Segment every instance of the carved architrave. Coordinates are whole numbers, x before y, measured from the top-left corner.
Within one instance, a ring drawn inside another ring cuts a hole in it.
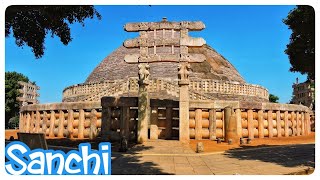
[[[201,54],[150,54],[146,56],[142,57],[140,57],[140,54],[127,54],[124,59],[126,62],[127,63],[145,63],[164,62],[182,62],[186,61],[192,63],[196,63],[205,61],[206,58],[205,55]]]

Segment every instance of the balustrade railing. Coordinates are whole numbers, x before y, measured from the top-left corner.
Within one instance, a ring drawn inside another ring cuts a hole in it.
[[[242,84],[235,82],[219,81],[206,79],[204,80],[192,80],[189,85],[190,99],[199,100],[204,100],[213,98],[210,94],[240,95],[248,96],[252,96],[268,100],[269,96],[268,90],[261,86],[248,84]],[[85,84],[76,86],[72,86],[64,90],[63,95],[64,99],[78,96],[85,95],[84,97],[79,99],[78,101],[98,101],[101,97],[106,96],[117,96],[129,92],[138,92],[138,78],[130,78],[126,81],[121,80],[119,81],[107,81],[102,83],[92,84]],[[179,97],[179,87],[177,82],[164,79],[151,79],[148,87],[150,92],[168,91],[167,93],[175,97]]]

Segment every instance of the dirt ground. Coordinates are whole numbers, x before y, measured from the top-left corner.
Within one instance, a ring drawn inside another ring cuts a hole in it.
[[[311,143],[315,143],[315,132],[311,132],[311,134],[307,136],[298,136],[290,137],[270,138],[265,138],[259,139],[257,138],[252,140],[250,144],[240,145],[239,143],[237,144],[235,143],[231,145],[227,145],[229,144],[221,141],[221,144],[217,144],[217,141],[201,140],[190,140],[190,147],[194,150],[196,150],[196,145],[198,142],[202,142],[204,146],[204,152],[214,152],[225,151],[231,149],[245,147],[249,148],[250,147],[260,146],[267,145],[281,145],[296,144]]]
[[[10,130],[12,129],[8,130],[5,130],[5,139],[8,140],[9,140],[12,135],[14,138],[14,139],[18,139],[17,134],[18,130],[12,130],[14,129]]]

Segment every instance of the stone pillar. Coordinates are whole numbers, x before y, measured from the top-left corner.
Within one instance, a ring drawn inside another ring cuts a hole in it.
[[[242,126],[241,113],[241,109],[236,109],[235,111],[236,115],[237,127],[237,135],[239,138],[242,137]]]
[[[295,136],[296,134],[296,130],[295,123],[296,125],[295,120],[295,114],[292,110],[291,115],[292,129],[292,136]]]
[[[34,124],[35,126],[34,119],[34,111],[32,111],[31,114],[30,128],[29,132],[32,133],[34,133]]]
[[[280,111],[277,111],[276,113],[276,117],[277,131],[277,137],[281,137],[282,136],[281,133],[281,122]]]
[[[43,111],[43,119],[42,130],[46,137],[47,123],[48,120],[47,115],[47,111]]]
[[[259,138],[264,138],[264,121],[263,114],[263,110],[259,110],[258,113],[258,134]]]
[[[158,139],[158,108],[155,103],[151,108],[151,112],[150,127],[150,139],[154,140]]]
[[[250,109],[247,111],[248,115],[248,138],[253,139],[254,137],[254,131],[253,116],[253,111],[254,110]]]
[[[90,115],[90,128],[89,139],[95,139],[93,138],[97,137],[97,114],[96,116],[97,111],[94,109],[92,109]]]
[[[284,114],[284,125],[285,137],[288,137],[289,135],[289,130],[288,115],[288,111],[285,111]]]
[[[64,119],[64,114],[63,110],[60,110],[59,114],[59,118],[58,131],[58,135],[56,136],[60,137],[64,137],[63,133],[64,129],[64,123],[65,117]]]
[[[273,136],[273,128],[274,130],[273,125],[272,111],[270,109],[267,113],[268,123],[268,130],[269,138],[272,138]]]
[[[83,139],[84,137],[84,128],[85,114],[83,109],[80,109],[79,112],[79,117],[78,132],[78,137],[79,139]]]
[[[303,137],[306,133],[305,132],[305,114],[306,113],[302,112],[301,117],[301,127],[302,135]]]
[[[311,125],[310,118],[310,114],[311,113],[307,112],[305,114],[306,128],[305,126],[306,134],[307,135],[309,135],[311,132]]]
[[[24,132],[28,133],[29,132],[30,122],[30,114],[31,113],[27,112],[25,114],[25,120],[24,124],[25,122],[24,128]]]
[[[224,134],[225,132],[224,136],[226,139],[226,141],[228,141],[227,136],[227,132],[229,128],[230,119],[231,115],[232,108],[228,106],[229,107],[225,107],[224,110],[224,127],[225,129]]]
[[[228,142],[230,140],[235,143],[239,142],[239,138],[237,130],[237,122],[236,115],[233,110],[232,107],[227,107],[224,109],[224,113],[225,119],[224,118],[225,136],[225,141]]]
[[[55,113],[52,109],[51,112],[50,120],[49,133],[49,137],[55,137],[54,133],[55,123],[56,118],[55,117]]]
[[[186,62],[182,62],[179,66],[179,71],[178,75],[179,79],[178,85],[179,83],[179,140],[183,143],[189,143],[190,138],[189,125],[189,75],[190,65]]]
[[[298,125],[299,125],[300,117],[299,119],[299,114],[300,114],[298,110],[296,113],[296,128],[297,136],[298,136],[302,135],[300,133],[300,129]]]
[[[35,130],[36,133],[39,133],[40,127],[40,113],[37,109],[36,113],[36,117]]]
[[[138,103],[138,129],[137,136],[138,134],[137,141],[138,143],[142,143],[148,140],[148,122],[150,122],[150,114],[149,116],[150,108],[150,101],[148,92],[149,78],[149,65],[146,63],[141,63],[138,65],[139,69],[139,82]]]
[[[74,111],[71,109],[69,109],[68,112],[67,128],[67,133],[68,131],[67,137],[69,138],[73,138],[73,128],[74,130],[73,125],[74,118],[73,115]]]
[[[202,109],[199,108],[195,110],[195,140],[201,140],[202,138]]]
[[[210,109],[209,112],[209,139],[212,140],[216,140],[216,113],[215,109]]]

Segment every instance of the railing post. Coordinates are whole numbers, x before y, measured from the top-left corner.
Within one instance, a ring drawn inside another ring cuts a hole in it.
[[[292,110],[291,115],[292,129],[292,136],[295,136],[296,134],[295,120],[295,114]]]
[[[63,137],[64,135],[63,136],[64,124],[65,117],[64,119],[64,114],[63,110],[60,110],[59,117],[58,133],[57,137],[58,136],[59,137]]]
[[[253,119],[253,111],[254,110],[250,109],[247,111],[248,115],[248,136],[251,140],[252,139],[254,138],[254,134]]]
[[[29,131],[30,133],[34,133],[34,124],[35,126],[34,119],[34,111],[31,111],[31,117]]]
[[[50,122],[49,131],[49,137],[55,137],[54,133],[55,123],[56,118],[55,117],[55,111],[53,110],[51,110]]]
[[[35,130],[36,133],[39,133],[40,125],[40,113],[37,109],[36,113],[36,117]]]
[[[68,131],[67,137],[69,138],[73,138],[73,128],[74,130],[73,123],[74,119],[73,115],[74,111],[71,109],[69,109],[68,112],[67,128],[67,133]]]
[[[216,138],[216,113],[215,109],[210,109],[209,112],[209,139],[211,140],[215,140]]]
[[[288,111],[285,111],[284,114],[284,125],[285,137],[288,137],[289,135],[289,131],[288,116]]]
[[[96,136],[97,138],[97,114],[96,116],[97,112],[95,109],[93,109],[91,110],[90,119],[90,128],[89,139],[91,139],[91,140],[95,138]]]
[[[281,120],[280,111],[278,111],[280,110],[276,111],[276,117],[277,131],[277,137],[281,137],[282,136],[281,131]]]
[[[264,138],[264,121],[263,114],[263,110],[259,110],[258,113],[258,134],[259,138]]]
[[[305,130],[305,114],[306,113],[302,112],[301,117],[301,126],[302,136],[305,136],[306,135]]]
[[[195,110],[195,140],[201,140],[202,138],[202,109],[199,108]]]
[[[45,135],[46,136],[47,136],[46,132],[47,128],[47,122],[48,120],[47,115],[47,111],[43,111],[43,121],[42,128],[43,132]]]
[[[310,117],[310,113],[308,112],[304,113],[306,114],[306,119],[305,117],[306,123],[306,129],[305,127],[306,131],[306,135],[309,135],[311,132],[311,128]]]
[[[296,118],[297,116],[296,121],[296,128],[297,136],[301,136],[300,135],[301,131],[300,133],[301,129],[299,127],[299,122],[300,120],[299,115],[299,111],[296,112]]]
[[[237,135],[239,138],[242,137],[242,126],[241,113],[241,109],[236,109],[235,111],[236,115],[237,127]]]
[[[273,123],[272,112],[270,109],[268,112],[268,128],[269,138],[272,138],[273,136]]]
[[[84,109],[80,109],[79,112],[79,118],[78,133],[78,137],[79,139],[83,139],[84,137],[84,124],[85,116]]]

